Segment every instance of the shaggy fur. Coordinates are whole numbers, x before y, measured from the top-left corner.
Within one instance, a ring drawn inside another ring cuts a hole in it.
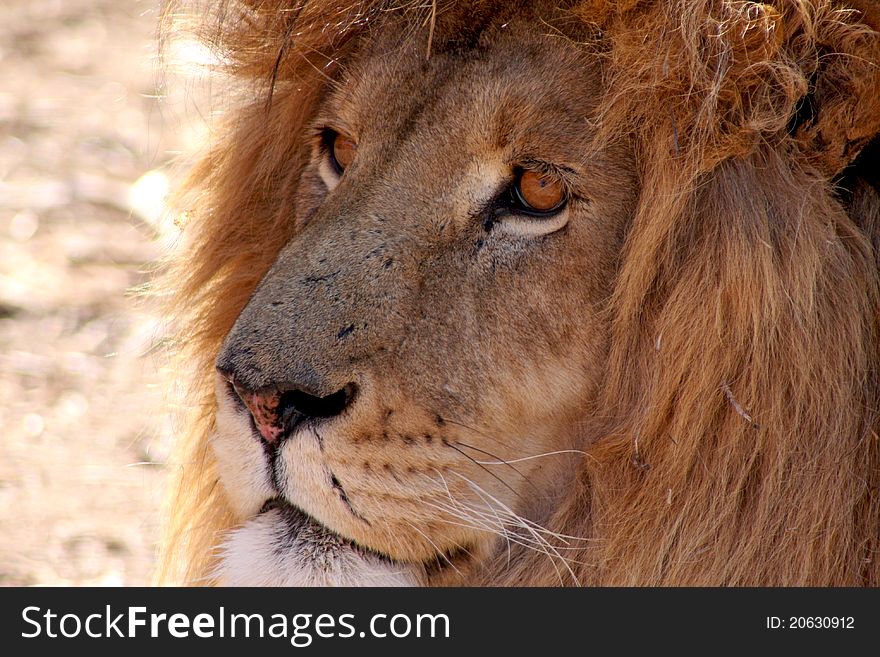
[[[625,143],[635,156],[638,191],[607,305],[607,366],[587,419],[578,425],[583,453],[576,476],[553,513],[541,520],[566,564],[520,545],[504,549],[456,582],[509,585],[880,585],[880,441],[878,437],[880,338],[880,188],[878,184],[880,113],[880,8],[876,3],[781,0],[773,4],[720,0],[652,2],[586,0],[552,4],[553,25],[574,25],[558,38],[584,33],[580,46],[601,64],[602,82],[588,158]],[[443,47],[473,48],[479,27],[517,3],[476,0],[422,4],[376,0],[242,0],[227,3],[173,3],[166,15],[173,30],[196,4],[200,34],[219,54],[226,72],[243,82],[245,100],[229,115],[210,152],[193,171],[179,202],[187,209],[186,246],[168,274],[181,338],[181,361],[193,372],[192,415],[180,440],[180,480],[172,492],[160,579],[172,582],[210,582],[224,533],[243,522],[218,485],[218,466],[207,442],[215,427],[214,364],[222,342],[274,261],[297,233],[295,194],[311,151],[306,129],[352,53],[371,38],[388,14],[405,23],[427,57]]]

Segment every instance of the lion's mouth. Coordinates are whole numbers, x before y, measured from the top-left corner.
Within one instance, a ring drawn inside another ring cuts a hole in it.
[[[257,518],[271,512],[277,512],[292,538],[300,542],[304,542],[327,549],[344,549],[354,551],[364,556],[372,557],[389,564],[398,564],[396,560],[385,554],[357,543],[338,534],[298,507],[279,495],[266,501],[258,512]]]
[[[227,534],[219,549],[220,559],[214,574],[218,582],[230,586],[416,586],[424,584],[424,573],[416,566],[395,562],[387,556],[366,548],[340,536],[286,500],[275,497],[265,502],[257,514]]]
[[[281,497],[274,497],[265,502],[256,517],[261,518],[269,514],[276,514],[288,533],[288,544],[297,545],[299,550],[313,557],[317,554],[327,555],[340,552],[352,552],[366,559],[381,563],[390,568],[397,569],[408,569],[419,574],[419,578],[423,577],[436,578],[448,570],[457,571],[456,564],[464,565],[472,556],[469,549],[461,546],[420,563],[403,563],[379,551],[364,546],[338,534],[295,505]]]

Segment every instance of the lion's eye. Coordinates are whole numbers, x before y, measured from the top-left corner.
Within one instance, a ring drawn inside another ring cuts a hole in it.
[[[357,144],[350,136],[328,129],[324,131],[323,139],[328,158],[332,167],[339,176],[350,166],[354,159],[357,151]]]
[[[345,171],[352,164],[357,152],[357,142],[349,136],[328,128],[323,130],[321,139],[323,144],[323,155],[319,168],[319,172],[328,189],[333,189]]]
[[[524,170],[520,174],[513,187],[514,200],[519,205],[518,209],[528,214],[533,214],[541,216],[553,214],[560,210],[566,201],[565,187],[560,179],[550,174],[528,170]]]
[[[351,138],[339,133],[337,133],[331,146],[330,154],[337,169],[341,173],[353,162],[357,149],[357,145]]]
[[[496,225],[505,232],[525,237],[545,235],[557,231],[566,225],[570,214],[567,210],[569,195],[566,185],[560,177],[549,172],[522,168],[516,170],[513,182],[494,207],[488,226]]]

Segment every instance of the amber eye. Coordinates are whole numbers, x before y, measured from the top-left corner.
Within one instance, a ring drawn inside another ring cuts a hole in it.
[[[325,136],[331,163],[338,174],[342,174],[350,165],[354,159],[357,151],[357,145],[355,141],[349,137],[340,133],[333,131],[328,131]]]
[[[551,174],[528,170],[523,170],[520,174],[514,185],[513,191],[521,211],[541,216],[555,213],[562,208],[566,201],[565,186],[559,178]]]

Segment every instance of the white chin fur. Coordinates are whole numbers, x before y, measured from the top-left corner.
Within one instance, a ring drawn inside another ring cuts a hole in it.
[[[415,568],[390,562],[353,546],[334,535],[310,518],[293,509],[276,509],[261,514],[230,533],[221,547],[222,558],[216,574],[221,585],[230,586],[274,586],[297,587],[326,586],[417,586],[421,584]]]

